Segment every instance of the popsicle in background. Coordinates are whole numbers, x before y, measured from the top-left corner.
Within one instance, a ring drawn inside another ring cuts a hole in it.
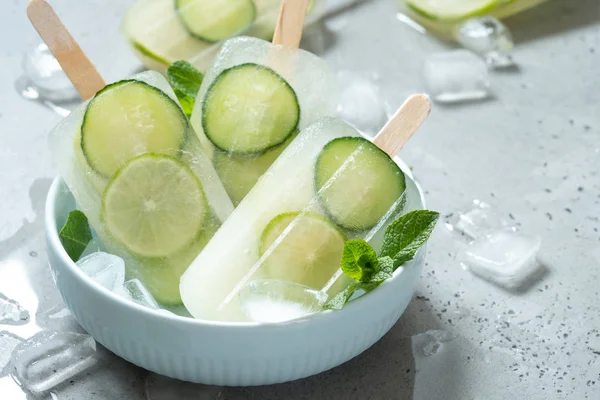
[[[258,179],[292,141],[299,131],[313,123],[321,117],[334,114],[339,100],[339,92],[336,75],[323,60],[312,54],[297,48],[300,41],[307,0],[283,0],[278,28],[272,44],[258,38],[240,37],[227,40],[202,82],[191,117],[191,124],[210,153],[214,166],[234,205],[238,204],[254,185]]]
[[[227,321],[248,321],[254,318],[245,311],[245,306],[240,295],[248,289],[260,288],[265,281],[289,282],[295,292],[300,284],[309,291],[325,293],[330,299],[346,287],[349,282],[339,269],[344,244],[347,239],[363,238],[378,251],[386,227],[400,215],[414,208],[418,201],[418,192],[392,158],[426,118],[430,108],[428,99],[420,94],[410,97],[372,142],[362,137],[360,133],[342,121],[332,117],[325,117],[302,131],[238,206],[181,278],[181,295],[186,308],[196,318]]]
[[[271,40],[282,0],[137,0],[129,9],[123,20],[123,32],[136,55],[148,68],[164,72],[169,65],[178,60],[187,60],[202,71],[206,71],[210,66],[223,41],[239,34]],[[323,13],[325,6],[325,0],[309,0],[307,10],[307,24],[317,20]]]
[[[159,302],[168,305],[181,304],[178,285],[180,276],[232,210],[233,206],[165,78],[157,72],[148,71],[105,86],[103,80],[48,4],[41,0],[33,0],[27,8],[30,19],[84,99],[89,99],[60,122],[48,137],[52,155],[62,177],[108,251],[125,259],[128,278],[139,278]]]

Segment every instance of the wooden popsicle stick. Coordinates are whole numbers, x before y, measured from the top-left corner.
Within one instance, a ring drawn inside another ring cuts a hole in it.
[[[389,156],[394,157],[427,118],[431,110],[431,104],[429,98],[422,94],[414,94],[407,99],[374,138],[373,143],[388,154]]]
[[[281,6],[273,38],[272,43],[276,45],[283,45],[292,48],[298,48],[302,35],[303,26],[308,6],[309,0],[283,0]]]
[[[27,14],[32,24],[57,60],[68,77],[82,98],[86,100],[92,97],[101,89],[105,86],[105,82],[96,69],[56,14],[51,6],[44,0],[31,0],[27,7]]]

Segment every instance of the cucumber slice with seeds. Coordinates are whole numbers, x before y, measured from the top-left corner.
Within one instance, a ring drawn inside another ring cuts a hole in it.
[[[313,213],[292,212],[281,214],[272,219],[263,231],[261,238],[260,251],[261,256],[267,254],[263,263],[263,267],[268,278],[277,279],[299,283],[317,290],[322,288],[339,268],[346,237],[343,231],[327,218],[321,215]],[[284,237],[280,237],[289,227],[289,231]]]
[[[107,86],[95,95],[86,108],[81,129],[81,148],[90,166],[101,175],[109,178],[130,159],[144,153],[153,153],[176,156],[186,138],[189,126],[185,115],[177,103],[162,91],[144,82],[133,80],[124,80]]]
[[[105,189],[101,209],[103,221],[112,236],[134,254],[146,257],[164,257],[174,254],[188,245],[199,235],[204,225],[209,206],[200,181],[187,165],[171,157],[155,154],[145,154],[131,160],[116,173]]]
[[[341,226],[349,230],[364,230],[375,226],[378,222],[391,208],[404,192],[405,188],[405,176],[396,163],[384,152],[368,140],[360,137],[341,137],[333,140],[326,144],[317,158],[315,169],[315,189],[319,194],[319,201],[333,220]]]
[[[297,96],[293,89],[281,76],[271,69],[254,63],[245,63],[222,71],[209,86],[202,107],[202,127],[209,140],[219,149],[225,152],[247,154],[260,154],[283,143],[296,131],[300,117],[300,108]]]
[[[252,0],[175,0],[175,5],[179,19],[192,36],[204,41],[212,43],[223,40],[242,32],[250,26],[256,17],[256,9]]]

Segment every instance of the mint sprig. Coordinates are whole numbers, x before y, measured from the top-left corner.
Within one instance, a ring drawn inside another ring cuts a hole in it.
[[[343,291],[339,293],[327,302],[324,306],[325,309],[337,310],[341,310],[344,306],[349,301],[356,291],[361,290],[368,292],[376,288],[382,282],[371,282],[367,283],[361,282],[353,282]]]
[[[354,280],[345,290],[339,293],[324,305],[325,309],[340,310],[347,303],[358,290],[366,292],[372,291],[387,279],[391,278],[394,271],[405,263],[413,259],[417,251],[429,238],[439,217],[439,213],[427,210],[416,210],[401,216],[388,226],[384,235],[382,247],[378,258],[372,247],[365,240],[350,240],[345,243],[341,263],[341,269],[348,276]]]
[[[203,80],[203,74],[191,64],[186,61],[176,61],[167,69],[166,74],[167,79],[179,101],[186,115],[190,116],[193,110],[195,100]]]
[[[379,261],[376,253],[370,245],[365,241],[361,239],[356,240],[350,240],[345,243],[342,255],[341,266],[344,273],[351,278],[359,282],[369,282],[374,274],[376,274],[379,269]]]
[[[59,232],[59,238],[65,250],[73,261],[77,261],[89,243],[92,239],[92,235],[88,220],[84,213],[78,210],[74,210],[70,212],[64,225]]]
[[[394,263],[394,270],[404,263],[413,259],[417,251],[428,239],[439,217],[439,213],[427,210],[417,210],[406,214],[391,223],[386,230],[380,254],[381,257],[389,257],[393,259]]]

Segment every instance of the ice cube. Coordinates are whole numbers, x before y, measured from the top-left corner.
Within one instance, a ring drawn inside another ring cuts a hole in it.
[[[257,322],[280,322],[301,317],[310,314],[321,311],[323,305],[327,299],[327,295],[323,292],[317,291],[303,285],[292,282],[264,279],[259,280],[254,280],[245,285],[239,292],[239,300],[243,311],[250,320]]]
[[[147,377],[146,384],[146,400],[215,400],[219,399],[222,388],[215,386],[204,385],[181,381],[152,373]]]
[[[513,38],[508,28],[496,18],[491,16],[483,16],[469,19],[462,24],[458,30],[457,35],[457,40],[462,46],[484,58],[488,65],[495,68],[501,68],[513,65],[513,61],[510,52],[513,47]]]
[[[53,101],[71,101],[77,99],[79,96],[69,79],[62,69],[60,65],[48,48],[46,44],[42,43],[26,53],[25,53],[22,64],[24,70],[25,76],[29,81],[34,90],[38,92],[40,96]]]
[[[474,208],[463,213],[459,212],[454,213],[446,219],[445,223],[447,228],[451,231],[458,233],[465,236],[471,240],[480,238],[501,228],[513,229],[505,219],[504,219],[488,204],[479,200],[473,200]]]
[[[65,332],[56,332],[42,331],[16,346],[12,354],[11,363],[11,374],[15,380],[24,389],[34,394],[38,394],[46,392],[93,366],[98,361],[96,353],[96,343],[92,337],[88,335]]]
[[[432,54],[426,59],[423,70],[424,81],[429,95],[436,101],[442,103],[452,103],[484,99],[490,95],[490,85],[487,67],[484,61],[475,54],[468,50],[461,49],[452,51]]]
[[[23,341],[23,339],[9,332],[5,331],[0,331],[0,376],[4,376],[5,374],[4,368],[5,369],[9,363],[11,356],[11,354],[16,346]]]
[[[124,282],[122,286],[115,289],[115,293],[116,293],[125,298],[146,307],[154,309],[158,309],[159,307],[156,301],[150,293],[142,283],[137,279],[132,279]]]
[[[92,239],[88,244],[81,255],[80,254],[80,259],[97,252],[106,252],[106,249],[102,243],[99,239],[96,233],[92,230]]]
[[[339,116],[344,120],[359,130],[369,135],[374,136],[383,126],[387,120],[385,109],[378,86],[369,79],[363,77],[358,74],[346,71],[340,71],[338,76],[342,90],[339,104],[337,110]]]
[[[124,262],[120,257],[110,254],[102,252],[95,252],[77,261],[77,264],[81,269],[85,273],[102,286],[112,291],[124,284],[125,270]]]
[[[71,111],[68,107],[62,107],[66,104],[58,105],[54,103],[56,102],[46,99],[26,76],[21,76],[16,80],[15,84],[15,88],[17,92],[24,98],[31,101],[36,102],[48,108],[52,111],[61,116],[61,117],[65,117],[69,115]]]
[[[29,320],[29,312],[22,307],[18,302],[7,297],[0,293],[0,324],[19,325],[26,324]]]
[[[500,286],[510,289],[518,288],[537,272],[539,268],[536,258],[541,245],[541,237],[527,235],[508,230],[499,230],[476,240],[465,250],[462,265],[473,273]]]
[[[445,342],[452,340],[452,336],[448,332],[437,330],[432,330],[413,336],[412,339],[413,354],[417,357],[429,357],[435,355],[441,348]]]

